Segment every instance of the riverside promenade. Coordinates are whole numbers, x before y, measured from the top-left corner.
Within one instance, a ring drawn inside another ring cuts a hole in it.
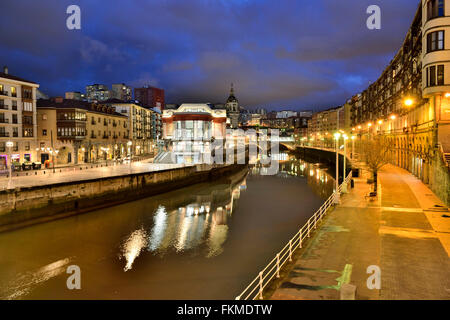
[[[388,165],[379,173],[379,196],[374,202],[364,198],[370,191],[370,187],[367,183],[368,172],[364,170],[360,178],[355,179],[355,187],[341,197],[341,204],[328,214],[323,223],[300,253],[297,260],[287,267],[287,274],[281,281],[271,297],[272,300],[303,300],[340,299],[341,288],[345,283],[356,286],[356,300],[389,300],[450,299],[450,213],[441,201],[419,180],[403,169]],[[368,266],[378,266],[381,271],[381,289],[370,290],[367,285],[367,280],[371,275],[367,271]]]
[[[128,174],[137,174],[149,172],[154,172],[164,170],[181,168],[184,165],[174,164],[157,164],[151,163],[149,158],[149,160],[134,162],[130,164],[94,164],[96,165],[89,164],[81,165],[74,167],[61,169],[57,168],[54,174],[52,168],[38,171],[29,171],[29,175],[13,176],[11,186],[8,187],[9,181],[8,177],[0,177],[0,190],[3,190],[11,188],[16,188],[31,187],[59,183],[67,183],[75,181],[81,181],[101,178],[121,176]]]

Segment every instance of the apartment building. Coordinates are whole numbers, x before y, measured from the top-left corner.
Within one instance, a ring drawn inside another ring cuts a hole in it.
[[[450,153],[450,0],[421,0],[411,26],[400,49],[378,79],[360,94],[351,99],[351,116],[353,133],[358,136],[360,144],[374,136],[381,136],[388,140],[392,146],[390,162],[411,172],[430,186],[446,203],[450,205],[450,175],[449,171]]]
[[[36,115],[36,92],[39,87],[37,83],[27,80],[18,77],[10,74],[7,67],[4,67],[3,72],[0,72],[0,170],[6,169],[11,160],[17,162],[36,161],[36,151],[37,145],[36,132],[37,128]],[[13,147],[6,147],[11,143]]]
[[[136,102],[127,102],[116,99],[112,99],[104,102],[104,104],[115,108],[117,112],[127,117],[128,119],[128,126],[130,129],[130,139],[132,142],[133,154],[137,155],[141,155],[153,153],[156,146],[156,142],[157,138],[156,134],[156,130],[153,130],[156,125],[156,119],[153,121],[156,112],[151,109],[143,107]]]

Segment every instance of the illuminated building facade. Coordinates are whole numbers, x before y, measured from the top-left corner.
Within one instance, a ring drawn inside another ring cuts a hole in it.
[[[444,202],[450,204],[450,176],[449,171],[450,151],[450,50],[450,0],[422,0],[420,4],[412,24],[400,49],[378,80],[369,86],[365,91],[351,99],[351,120],[353,133],[358,135],[360,143],[376,135],[381,135],[391,143],[392,147],[390,158],[392,163],[409,171],[429,185],[435,193],[439,195]]]
[[[211,105],[205,104],[184,104],[175,110],[164,110],[163,115],[163,137],[168,143],[174,156],[176,163],[198,163],[202,162],[204,153],[210,155],[210,151],[211,143],[218,139],[224,139],[226,135],[226,127],[227,117],[225,109],[212,109]]]

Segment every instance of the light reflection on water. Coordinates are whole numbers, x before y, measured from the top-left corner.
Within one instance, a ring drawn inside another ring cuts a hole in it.
[[[131,270],[135,261],[140,255],[143,250],[162,256],[172,249],[179,254],[206,244],[205,257],[210,258],[220,255],[223,251],[223,245],[227,238],[228,231],[227,220],[232,214],[235,201],[239,199],[241,191],[246,191],[246,181],[245,179],[232,188],[214,190],[210,194],[196,197],[202,201],[188,204],[169,211],[164,205],[160,205],[153,214],[153,226],[147,231],[142,227],[134,231],[122,241],[119,259],[125,260],[124,272]]]

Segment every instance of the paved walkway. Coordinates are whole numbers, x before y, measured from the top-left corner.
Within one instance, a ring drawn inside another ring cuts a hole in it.
[[[99,178],[108,177],[147,172],[158,171],[183,167],[183,165],[169,164],[155,164],[147,162],[134,162],[131,164],[122,164],[106,166],[100,166],[92,168],[90,164],[80,167],[76,167],[71,170],[59,172],[56,169],[56,173],[52,173],[52,169],[45,170],[46,174],[43,174],[44,170],[40,170],[39,175],[34,175],[13,177],[11,185],[9,187],[9,179],[5,177],[0,177],[0,190],[11,188],[26,187],[49,184],[76,181],[89,180]]]
[[[376,201],[365,200],[364,195],[370,191],[366,182],[367,172],[364,177],[355,180],[355,188],[342,197],[342,204],[328,215],[324,223],[301,253],[300,257],[294,264],[289,274],[272,296],[274,300],[295,299],[340,299],[340,288],[345,282],[357,286],[356,299],[379,299],[388,300],[411,299],[450,299],[450,222],[450,211],[444,212],[443,205],[435,195],[420,181],[404,170],[393,166],[386,166],[379,175],[380,195]],[[372,265],[379,266],[381,271],[381,290],[369,290],[367,286],[367,268]]]

